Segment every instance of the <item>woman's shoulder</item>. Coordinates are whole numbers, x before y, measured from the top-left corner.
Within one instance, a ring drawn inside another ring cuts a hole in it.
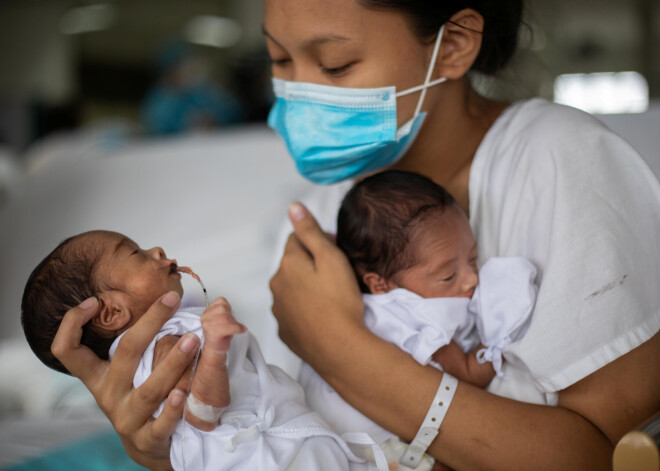
[[[595,165],[601,166],[607,161],[607,168],[615,168],[624,163],[628,165],[634,161],[643,161],[632,147],[595,117],[583,111],[539,98],[514,103],[504,111],[485,136],[475,156],[472,170],[476,176],[510,172],[563,176],[575,175]]]
[[[594,129],[607,129],[605,125],[592,115],[576,108],[556,103],[538,97],[513,103],[503,112],[500,120],[507,121],[509,132],[515,132],[541,130],[543,135],[551,135],[559,131],[577,132]]]

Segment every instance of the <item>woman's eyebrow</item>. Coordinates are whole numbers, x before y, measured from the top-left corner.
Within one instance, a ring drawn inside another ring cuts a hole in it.
[[[350,38],[338,35],[331,34],[320,36],[303,42],[303,48],[314,48],[329,42],[345,42],[350,40]]]
[[[282,47],[282,46],[267,30],[265,26],[265,25],[262,24],[262,34],[269,39],[275,43],[279,46]]]
[[[325,43],[332,42],[343,42],[350,41],[350,38],[343,36],[331,33],[329,34],[320,35],[311,39],[303,41],[301,44],[303,48],[308,49],[317,47]],[[265,25],[262,25],[262,33],[268,38],[276,44],[284,49],[284,47],[266,30]]]

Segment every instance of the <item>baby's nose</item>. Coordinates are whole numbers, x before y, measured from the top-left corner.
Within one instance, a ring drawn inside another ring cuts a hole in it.
[[[164,250],[160,247],[156,246],[157,247],[154,247],[148,251],[151,257],[157,260],[159,260],[166,259],[166,255]]]
[[[472,294],[478,283],[478,273],[474,269],[470,268],[463,281],[462,291],[465,293],[469,293]]]

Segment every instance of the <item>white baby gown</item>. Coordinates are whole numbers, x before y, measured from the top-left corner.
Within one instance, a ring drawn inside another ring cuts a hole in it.
[[[480,341],[486,347],[477,353],[479,361],[491,361],[497,374],[501,376],[502,358],[511,344],[522,338],[527,329],[538,289],[535,284],[536,269],[528,260],[518,257],[495,257],[488,260],[479,271],[479,283],[472,298],[424,298],[401,287],[384,294],[363,294],[365,324],[373,333],[403,349],[422,365],[433,364],[430,357],[440,348],[448,344],[453,339],[465,351],[475,348]],[[379,443],[389,461],[398,461],[405,448],[398,438],[369,419],[347,403],[307,364],[303,362],[298,380],[305,391],[307,402],[311,409],[317,411],[337,433],[366,432],[375,442]],[[416,470],[431,469],[434,460],[427,456]],[[399,464],[399,469],[404,470],[409,468]]]
[[[233,336],[227,362],[230,386],[231,403],[223,412],[218,426],[211,432],[201,431],[180,420],[173,435],[170,453],[171,463],[175,470],[225,470],[264,471],[293,470],[307,471],[366,470],[375,469],[351,453],[344,440],[331,430],[321,417],[306,406],[302,389],[297,383],[276,366],[266,364],[256,340],[250,333]],[[191,331],[203,339],[200,318],[203,309],[188,309],[192,312],[179,311],[166,323],[144,353],[134,378],[134,387],[138,387],[151,375],[155,343],[165,335],[181,335]],[[119,342],[119,338],[113,343],[110,353],[112,357]],[[162,410],[164,402],[153,416],[158,417]],[[366,435],[354,437],[363,443]]]

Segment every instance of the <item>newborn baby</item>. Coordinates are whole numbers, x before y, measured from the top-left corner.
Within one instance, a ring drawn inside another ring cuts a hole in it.
[[[180,420],[172,439],[170,457],[174,469],[203,470],[208,469],[257,470],[367,470],[369,465],[350,451],[345,440],[335,434],[318,414],[308,410],[301,387],[277,367],[266,364],[256,341],[233,317],[228,301],[220,297],[207,308],[180,310],[166,323],[145,352],[134,376],[134,386],[139,387],[180,336],[192,332],[213,346],[201,356],[187,405],[187,418],[192,427]],[[102,358],[109,359],[121,342],[121,336],[164,294],[171,291],[183,294],[180,271],[184,270],[159,247],[143,250],[129,238],[115,232],[91,231],[66,239],[35,268],[28,281],[23,295],[21,321],[28,343],[41,361],[51,368],[68,373],[50,351],[55,334],[66,311],[95,295],[100,305],[99,313],[83,328],[82,342]],[[207,354],[226,356],[226,367],[210,369]],[[379,448],[374,450],[381,470],[387,469]],[[366,436],[347,437],[365,443]]]

